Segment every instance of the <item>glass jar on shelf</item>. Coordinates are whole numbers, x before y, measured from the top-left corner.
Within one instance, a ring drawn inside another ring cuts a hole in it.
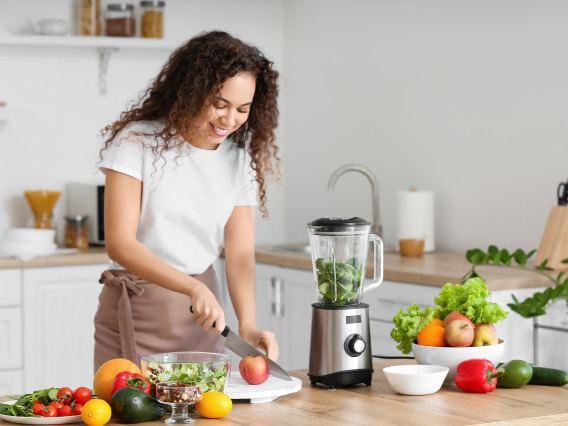
[[[163,38],[164,28],[163,24],[164,16],[165,1],[140,1],[141,24],[140,35],[144,38]]]
[[[105,16],[105,35],[113,37],[134,37],[136,34],[136,28],[134,14],[134,4],[119,3],[117,4],[108,4]]]
[[[101,10],[101,0],[77,0],[77,26],[76,34],[82,36],[100,36],[102,33]]]
[[[83,215],[76,215],[72,216],[66,216],[64,246],[67,248],[88,248],[88,238],[87,221],[88,217]]]

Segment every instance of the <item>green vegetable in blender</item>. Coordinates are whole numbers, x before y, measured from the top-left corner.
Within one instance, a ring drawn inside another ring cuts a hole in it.
[[[434,300],[437,307],[429,307],[422,311],[418,304],[414,304],[405,312],[401,308],[393,319],[395,327],[391,332],[391,337],[400,344],[396,348],[406,355],[412,351],[412,344],[416,339],[419,332],[430,323],[433,318],[438,318],[442,320],[452,311],[459,311],[466,315],[476,325],[483,323],[492,324],[506,318],[509,313],[502,309],[497,303],[489,302],[485,299],[491,294],[487,288],[486,284],[480,277],[468,279],[463,285],[449,283],[444,285],[442,290]]]
[[[333,256],[330,262],[326,262],[324,258],[320,258],[316,259],[316,265],[319,290],[325,301],[335,305],[343,305],[355,297],[358,292],[361,281],[361,270],[359,260],[354,257],[349,259],[345,262],[336,261]]]

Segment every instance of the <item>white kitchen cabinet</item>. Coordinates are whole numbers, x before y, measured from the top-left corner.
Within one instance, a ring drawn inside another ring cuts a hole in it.
[[[21,274],[19,269],[5,269],[0,271],[0,308],[0,358],[0,394],[4,395],[8,393],[19,393],[23,392],[23,362],[22,357],[23,351],[22,306],[22,293]]]
[[[565,356],[568,351],[568,308],[565,301],[558,301],[552,307],[548,309],[546,315],[533,318],[535,329],[535,363],[539,366],[568,370],[568,358]]]
[[[411,303],[416,303],[423,309],[429,306],[434,306],[434,298],[441,291],[438,287],[404,283],[384,280],[379,287],[364,294],[362,300],[365,303],[369,304],[369,311],[372,354],[377,357],[384,356],[388,357],[405,356],[412,356],[412,354],[404,355],[396,348],[397,344],[390,336],[391,331],[394,327],[393,318],[401,308],[405,310],[413,304]]]
[[[280,366],[287,370],[298,369],[307,369],[309,360],[309,351],[311,328],[311,303],[315,302],[312,273],[308,271],[258,263],[256,267],[256,322],[258,328],[268,330],[274,333],[278,342],[280,352],[278,362]],[[238,322],[228,294],[226,283],[221,280],[224,276],[224,266],[219,260],[214,266],[223,289],[226,320],[228,325],[238,328]],[[237,363],[241,358],[235,357],[232,362]]]
[[[67,386],[72,388],[91,385],[93,381],[94,317],[98,304],[98,296],[103,286],[98,282],[100,275],[108,266],[107,264],[33,268],[23,269],[23,290],[24,356],[24,386],[27,391],[46,388]]]

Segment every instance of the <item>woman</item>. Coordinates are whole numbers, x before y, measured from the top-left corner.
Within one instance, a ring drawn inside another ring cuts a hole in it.
[[[111,261],[111,268],[103,273],[100,281],[104,284],[95,321],[95,369],[111,358],[127,358],[138,364],[142,354],[193,350],[224,353],[223,339],[220,335],[225,326],[225,318],[215,273],[211,265],[218,257],[224,242],[228,290],[238,319],[238,333],[274,360],[278,359],[278,346],[272,332],[256,329],[254,234],[254,210],[259,198],[262,215],[267,216],[265,186],[266,176],[278,173],[279,161],[274,132],[277,125],[277,72],[259,50],[224,32],[212,31],[195,37],[176,50],[138,103],[122,113],[118,120],[101,131],[106,140],[101,152],[100,168],[105,174],[105,229],[106,249]]]

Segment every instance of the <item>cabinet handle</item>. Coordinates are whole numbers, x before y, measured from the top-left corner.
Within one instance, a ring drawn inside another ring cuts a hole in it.
[[[273,298],[271,306],[272,314],[278,317],[282,317],[283,312],[283,308],[281,302],[281,280],[276,277],[272,277],[271,282],[272,292]]]

